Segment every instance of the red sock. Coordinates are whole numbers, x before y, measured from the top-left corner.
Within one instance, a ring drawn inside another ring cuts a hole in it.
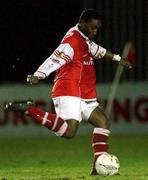
[[[93,132],[92,143],[94,154],[94,160],[93,169],[95,169],[95,164],[96,160],[98,157],[99,156],[103,153],[108,152],[108,138],[110,131],[106,129],[100,128],[95,128]]]
[[[55,114],[52,114],[42,110],[42,109],[36,107],[30,106],[29,105],[28,110],[29,116],[33,118],[37,123],[41,124],[47,128],[53,131],[58,135],[63,137],[66,134],[68,125],[67,122],[62,119]]]

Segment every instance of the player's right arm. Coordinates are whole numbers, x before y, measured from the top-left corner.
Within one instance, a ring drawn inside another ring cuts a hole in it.
[[[46,59],[37,70],[33,75],[28,75],[27,78],[27,82],[29,82],[31,84],[37,84],[40,80],[44,79],[50,75],[53,72],[60,68],[67,63],[71,62],[73,58],[74,52],[73,48],[71,47],[69,43],[63,43],[58,46],[58,47],[51,55],[51,56]]]

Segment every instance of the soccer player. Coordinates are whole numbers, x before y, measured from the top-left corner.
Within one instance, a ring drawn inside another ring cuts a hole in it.
[[[27,80],[30,84],[35,84],[49,76],[52,72],[56,71],[56,74],[52,91],[52,97],[56,113],[56,114],[50,113],[38,108],[33,105],[32,101],[28,100],[21,102],[11,102],[6,105],[6,110],[19,111],[28,115],[36,121],[52,131],[57,135],[64,138],[71,138],[75,135],[79,125],[83,119],[94,126],[94,130],[92,136],[92,143],[94,154],[94,158],[92,170],[91,175],[97,175],[95,167],[95,162],[98,156],[103,153],[108,152],[108,139],[110,132],[109,122],[104,112],[99,105],[97,101],[96,88],[96,75],[94,63],[94,60],[99,60],[104,57],[105,58],[115,61],[128,68],[132,68],[131,63],[126,59],[124,59],[118,55],[113,53],[109,51],[97,44],[93,42],[94,37],[101,26],[101,17],[96,10],[92,9],[85,9],[80,15],[78,23],[68,31],[62,40],[60,44],[55,50],[42,64],[33,75],[28,75]]]

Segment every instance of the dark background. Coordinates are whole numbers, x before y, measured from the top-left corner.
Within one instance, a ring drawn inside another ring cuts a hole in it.
[[[109,50],[121,54],[125,44],[128,41],[132,42],[136,50],[137,63],[133,70],[124,74],[122,79],[128,81],[148,81],[148,57],[147,53],[148,43],[148,0],[120,0],[122,1],[114,0],[86,0],[73,1],[67,0],[13,0],[9,1],[7,0],[1,2],[0,9],[0,83],[24,83],[26,78],[27,74],[32,74],[38,67],[52,52],[58,45],[66,32],[69,28],[77,23],[81,11],[86,8],[96,8],[103,16],[103,26],[97,38],[97,42]],[[97,82],[108,82],[112,81],[117,65],[117,64],[105,61],[97,63],[96,67],[97,71]],[[43,82],[52,82],[54,74],[49,78]]]
[[[14,0],[3,2],[0,8],[0,57],[0,68],[1,72],[0,81],[3,82],[24,82],[27,74],[32,74],[36,69],[50,54],[57,46],[68,28],[72,26],[77,22],[79,14],[82,9],[81,3],[77,1],[76,2],[66,1],[66,5],[60,1],[56,0],[52,1],[48,0]]]

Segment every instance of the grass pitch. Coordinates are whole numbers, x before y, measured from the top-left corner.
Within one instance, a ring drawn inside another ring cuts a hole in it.
[[[0,179],[3,180],[69,180],[84,180],[82,179],[91,180],[104,179],[123,180],[133,180],[148,179],[148,135],[115,135],[110,137],[110,152],[114,154],[119,158],[121,166],[120,172],[120,176],[106,177],[102,177],[98,176],[94,177],[90,176],[91,165],[93,157],[92,149],[91,144],[91,136],[77,136],[73,139],[69,140],[62,139],[58,137],[32,138],[14,138],[0,139]]]

